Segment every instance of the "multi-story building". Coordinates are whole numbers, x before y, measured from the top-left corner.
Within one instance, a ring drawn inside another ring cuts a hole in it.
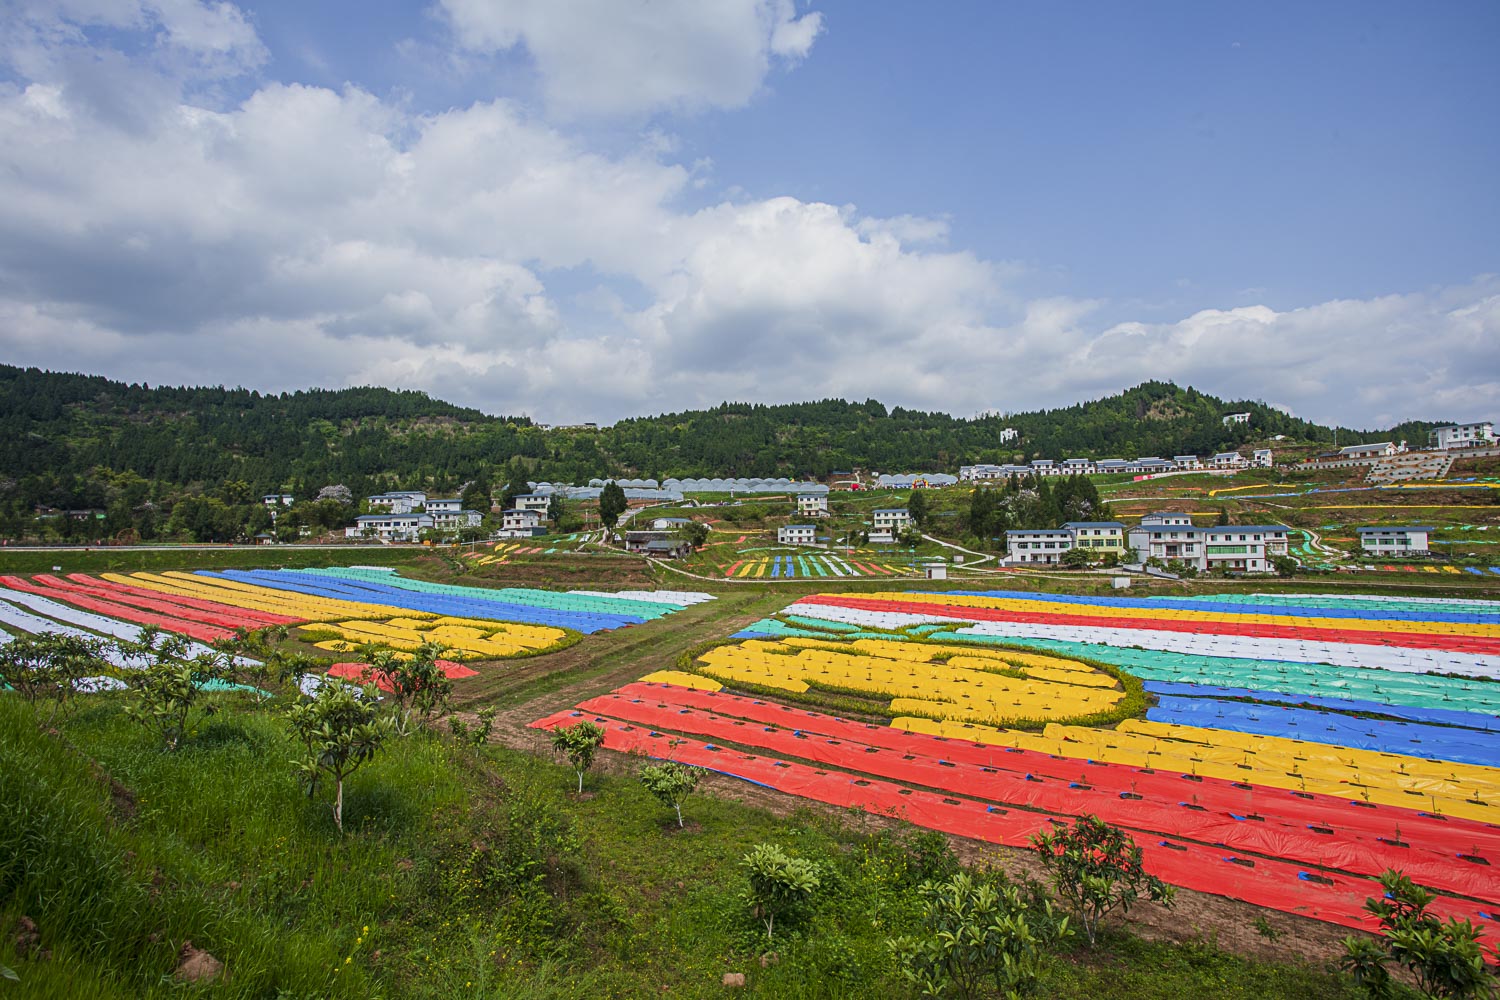
[[[1178,455],[1173,457],[1173,462],[1179,470],[1186,471],[1196,471],[1203,469],[1203,464],[1197,455]]]
[[[431,498],[425,502],[425,511],[430,514],[459,512],[462,508],[462,498]]]
[[[1273,465],[1273,454],[1271,449],[1254,449],[1251,463],[1253,467],[1262,468],[1271,468]]]
[[[345,536],[349,538],[374,537],[387,541],[415,541],[422,530],[434,528],[433,518],[425,514],[416,514],[408,511],[399,513],[362,515],[356,518],[356,525],[345,529]]]
[[[1198,529],[1204,538],[1202,558],[1197,567],[1201,571],[1225,570],[1233,572],[1257,573],[1274,571],[1273,558],[1288,554],[1288,527],[1279,525],[1228,525]]]
[[[1223,415],[1222,421],[1225,426],[1230,426],[1240,424],[1249,424],[1251,417],[1251,412],[1242,412]]]
[[[499,535],[503,537],[529,537],[544,534],[546,530],[542,523],[543,515],[540,511],[517,508],[511,508],[502,512],[502,523]]]
[[[1063,554],[1073,548],[1074,539],[1071,531],[1065,528],[1052,529],[1014,530],[1006,532],[1007,552],[1006,562],[1011,564],[1032,563],[1057,564]]]
[[[1363,551],[1380,556],[1393,557],[1430,554],[1429,537],[1436,530],[1428,526],[1385,526],[1381,527],[1362,527],[1357,529]]]
[[[829,515],[829,500],[826,493],[802,493],[797,496],[797,511],[799,515],[820,517]]]
[[[484,515],[480,512],[466,509],[443,509],[429,514],[434,529],[444,531],[479,527],[482,523]]]
[[[420,491],[395,491],[367,497],[367,502],[372,511],[379,509],[395,514],[405,514],[425,505],[427,498],[425,493]]]
[[[1486,421],[1459,425],[1451,425],[1435,428],[1430,433],[1431,440],[1435,448],[1442,450],[1471,447],[1484,447],[1493,446],[1497,443],[1492,422]]]
[[[809,545],[815,543],[816,533],[816,526],[809,524],[779,526],[777,532],[777,540],[779,544],[790,545]]]
[[[1107,521],[1097,522],[1067,522],[1061,527],[1072,533],[1073,547],[1089,550],[1094,553],[1111,552],[1122,555],[1126,552],[1125,526],[1121,522]]]
[[[540,512],[545,516],[550,507],[551,501],[551,494],[533,493],[517,495],[513,500],[515,509],[535,511]]]
[[[1230,452],[1218,453],[1210,457],[1207,464],[1209,469],[1216,470],[1235,470],[1245,468],[1248,464],[1242,455],[1237,452]]]

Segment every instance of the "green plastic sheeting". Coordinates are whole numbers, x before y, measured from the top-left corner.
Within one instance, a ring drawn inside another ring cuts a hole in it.
[[[1476,613],[1500,616],[1500,602],[1494,601],[1459,599],[1448,600],[1434,599],[1406,600],[1398,598],[1323,597],[1262,594],[1221,594],[1217,595],[1196,595],[1191,598],[1175,598],[1171,600],[1211,603],[1222,602],[1279,607],[1398,611],[1420,614],[1437,612],[1442,613],[1471,615]]]
[[[811,617],[796,615],[785,615],[785,620],[793,624],[826,632],[839,633],[851,633],[860,631],[860,626],[846,623],[829,621]]]
[[[1323,696],[1367,700],[1417,707],[1441,708],[1500,715],[1500,683],[1425,674],[1407,674],[1376,669],[1339,667],[1328,664],[1205,656],[1059,640],[958,635],[949,631],[930,635],[931,640],[1022,647],[1108,663],[1145,680],[1204,684],[1213,686],[1276,691],[1291,695]]]
[[[610,598],[522,588],[486,588],[437,584],[405,578],[396,574],[375,570],[329,568],[294,571],[308,574],[373,582],[415,592],[494,600],[566,611],[635,616],[647,620],[661,618],[681,609],[678,605],[619,598]]]

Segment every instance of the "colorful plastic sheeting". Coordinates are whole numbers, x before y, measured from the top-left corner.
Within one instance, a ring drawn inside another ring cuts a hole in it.
[[[1325,663],[1199,655],[1071,641],[959,634],[951,631],[939,631],[928,634],[933,641],[1008,645],[1053,652],[1061,656],[1089,658],[1112,664],[1145,680],[1242,688],[1260,687],[1290,695],[1368,700],[1385,704],[1444,709],[1480,714],[1500,714],[1500,685],[1473,678],[1410,674],[1372,668],[1338,667]]]
[[[0,601],[0,624],[12,630],[36,635],[53,634],[90,639],[100,639],[99,635],[23,611],[11,604]],[[105,648],[104,657],[112,665],[125,669],[135,669],[142,665],[127,658],[112,645]],[[0,632],[5,637],[0,642],[10,642],[12,637],[7,633]],[[11,596],[1,590],[0,596]]]
[[[11,576],[0,576],[0,583],[13,590],[43,596],[55,596],[76,606],[121,620],[142,625],[152,625],[205,642],[210,642],[232,636],[232,627],[213,626],[175,616],[150,612],[113,601],[102,600],[71,592],[61,592],[54,588],[39,586],[19,577]]]
[[[365,663],[350,662],[334,663],[327,672],[329,676],[362,684],[373,683],[381,690],[389,693],[393,691],[394,687],[388,674],[377,670]],[[436,664],[447,679],[454,680],[477,676],[478,672],[472,669],[450,661],[438,660]]]
[[[1265,595],[1206,597],[1155,597],[1147,598],[1070,596],[1023,591],[1000,590],[996,591],[945,591],[939,596],[987,598],[1002,601],[1034,602],[1151,612],[1176,610],[1211,613],[1215,615],[1246,615],[1266,617],[1345,619],[1359,621],[1447,622],[1469,624],[1500,624],[1500,610],[1476,601],[1460,608],[1447,601],[1411,606],[1395,601],[1362,604],[1348,601],[1274,600],[1279,595]],[[931,592],[913,591],[907,594],[927,594]]]
[[[1357,718],[1333,713],[1205,698],[1164,696],[1146,714],[1150,721],[1221,729],[1302,740],[1377,751],[1495,767],[1500,765],[1500,734],[1465,729]]]
[[[36,613],[89,631],[79,633],[97,639],[96,633],[130,642],[138,641],[141,633],[140,626],[60,603],[49,598],[25,591],[6,590],[0,587],[0,597],[14,605],[25,607]],[[190,642],[185,651],[187,656],[216,655],[212,648],[197,642]],[[38,629],[22,628],[26,631],[60,631],[56,628],[42,627]],[[241,657],[237,662],[246,663],[257,662]]]
[[[1247,699],[1262,703],[1289,702],[1294,705],[1308,704],[1340,712],[1389,715],[1410,721],[1488,731],[1500,731],[1500,717],[1478,713],[1441,709],[1429,709],[1370,701],[1327,697],[1294,695],[1274,690],[1258,690],[1165,682],[1148,681],[1143,686],[1148,693],[1186,697]]]
[[[232,604],[187,596],[171,596],[169,603],[174,606],[197,609],[223,616],[237,616],[244,620],[248,627],[257,628],[284,624],[289,625],[301,623],[304,619],[295,616],[257,611]],[[144,607],[152,607],[149,601],[163,599],[161,592],[120,582],[78,574],[71,574],[66,578],[72,583],[89,587],[103,595],[113,595],[117,599]]]
[[[1068,823],[1065,818],[986,804],[969,799],[901,787],[893,783],[732,751],[710,744],[672,744],[673,736],[601,717],[606,749],[675,759],[816,801],[900,817],[928,828],[994,843],[1025,847],[1034,833]],[[1306,867],[1256,857],[1249,866],[1231,863],[1224,848],[1167,841],[1141,843],[1148,869],[1177,885],[1356,928],[1373,929],[1373,921],[1363,912],[1364,899],[1380,893],[1379,883],[1371,879],[1319,872],[1319,882],[1305,879]],[[1432,906],[1435,913],[1479,920],[1479,906],[1441,895]],[[533,723],[536,728],[549,729],[590,719],[586,712],[561,712]]]
[[[77,574],[65,580],[49,574],[38,574],[32,578],[32,583],[65,596],[80,595],[123,604],[147,611],[218,627],[255,629],[275,624],[291,624],[297,620],[280,617],[272,618],[228,605],[204,601],[189,602],[148,591],[122,587]]]

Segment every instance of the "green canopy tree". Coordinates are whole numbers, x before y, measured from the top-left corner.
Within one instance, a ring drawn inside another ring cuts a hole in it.
[[[325,776],[334,782],[336,793],[331,807],[336,826],[343,835],[344,780],[374,758],[392,732],[391,719],[382,717],[373,689],[365,691],[328,679],[320,687],[315,697],[292,707],[286,717],[289,728],[304,747],[304,755],[293,763],[310,799],[316,794],[319,782]]]
[[[628,503],[623,490],[617,483],[611,481],[603,487],[599,500],[599,510],[601,522],[605,528],[612,532],[620,517],[628,508]]]

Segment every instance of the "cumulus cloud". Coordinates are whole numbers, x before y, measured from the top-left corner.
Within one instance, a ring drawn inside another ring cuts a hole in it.
[[[775,61],[790,65],[806,57],[822,27],[822,14],[813,11],[798,16],[791,0],[653,0],[646,2],[587,0],[559,3],[548,0],[512,0],[502,5],[485,0],[439,0],[460,45],[474,53],[496,53],[522,46],[535,64],[549,108],[565,115],[632,114],[662,109],[689,110],[743,106],[757,93]]]
[[[416,387],[496,413],[528,412],[546,421],[602,420],[734,400],[791,401],[836,395],[959,413],[1065,404],[1152,378],[1178,380],[1227,397],[1270,397],[1311,418],[1374,426],[1414,416],[1491,417],[1500,405],[1500,278],[1485,277],[1451,288],[1286,309],[1236,303],[1164,323],[1102,322],[1103,303],[1076,297],[1024,298],[1022,269],[950,247],[944,219],[865,217],[856,208],[781,198],[726,198],[701,209],[683,206],[697,176],[656,134],[609,156],[501,99],[425,115],[352,85],[336,89],[264,81],[222,104],[194,94],[195,69],[130,58],[86,40],[94,14],[67,20],[31,16],[31,38],[50,53],[0,87],[0,353],[7,361],[159,382],[244,384],[269,390],[371,383]],[[135,30],[155,45],[214,53],[248,46],[244,17],[223,4],[194,7],[206,23],[176,16],[166,3],[107,8],[116,30]],[[764,52],[803,53],[812,38],[773,41],[775,24],[794,24],[789,4],[755,5]],[[97,81],[84,88],[74,57],[86,56]]]

